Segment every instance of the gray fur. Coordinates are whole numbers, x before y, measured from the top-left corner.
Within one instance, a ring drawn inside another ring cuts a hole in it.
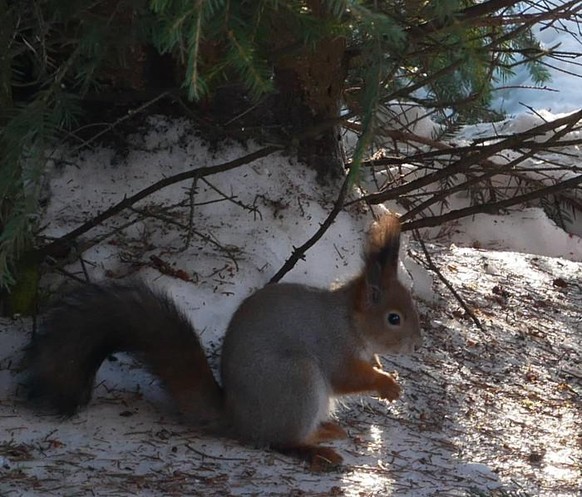
[[[222,355],[222,379],[225,392],[225,406],[231,422],[239,436],[258,445],[292,446],[301,443],[322,422],[327,420],[333,395],[331,379],[338,375],[349,359],[355,356],[371,362],[375,352],[401,352],[401,339],[395,348],[367,342],[365,333],[354,324],[351,313],[354,285],[349,285],[334,291],[329,291],[296,284],[278,284],[265,287],[244,301],[232,318],[225,337]],[[411,337],[411,341],[418,341],[420,337]]]
[[[96,372],[107,355],[119,351],[135,352],[163,380],[180,407],[195,420],[227,419],[239,438],[261,446],[303,449],[313,456],[319,425],[328,419],[332,399],[337,394],[375,389],[391,401],[399,395],[399,387],[389,375],[375,368],[375,354],[409,352],[421,344],[419,320],[409,292],[397,279],[399,225],[395,218],[386,219],[371,229],[365,267],[358,278],[336,290],[319,289],[297,284],[268,285],[245,300],[233,316],[226,332],[222,356],[222,390],[213,378],[202,348],[190,322],[167,296],[140,283],[87,285],[65,296],[45,317],[41,333],[33,341],[29,354],[31,369],[31,392],[66,414],[89,402]],[[327,450],[323,453],[339,461],[340,457]],[[396,313],[399,323],[387,318]]]

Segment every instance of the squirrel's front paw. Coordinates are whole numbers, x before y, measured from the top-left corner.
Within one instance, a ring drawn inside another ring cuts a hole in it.
[[[398,399],[401,393],[401,388],[397,381],[389,374],[381,370],[374,368],[380,376],[377,383],[377,391],[380,397],[380,398],[392,401]]]

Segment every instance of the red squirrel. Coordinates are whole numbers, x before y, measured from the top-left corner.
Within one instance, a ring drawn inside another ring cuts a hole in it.
[[[421,344],[419,321],[410,292],[397,280],[400,240],[400,225],[397,217],[386,215],[371,226],[365,251],[365,266],[359,275],[339,288],[331,290],[286,283],[268,285],[244,300],[232,317],[225,335],[221,360],[221,386],[215,379],[193,326],[184,314],[169,297],[141,283],[111,283],[87,284],[61,298],[44,317],[40,331],[33,339],[29,352],[31,396],[46,402],[63,414],[71,414],[90,401],[97,369],[111,353],[123,351],[136,354],[161,379],[181,410],[195,423],[213,425],[244,442],[297,455],[312,462],[338,465],[343,459],[333,448],[319,446],[321,442],[347,437],[346,432],[329,418],[332,397],[372,391],[384,399],[395,400],[400,396],[400,387],[392,376],[381,369],[376,354],[411,352]]]

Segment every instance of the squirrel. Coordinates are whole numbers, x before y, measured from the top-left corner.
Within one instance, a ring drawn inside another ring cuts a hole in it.
[[[394,400],[400,396],[400,387],[392,375],[382,370],[377,354],[412,352],[422,344],[419,320],[410,292],[397,280],[400,240],[400,223],[394,215],[384,215],[369,229],[363,271],[352,280],[331,290],[290,283],[268,284],[243,301],[230,320],[224,339],[221,360],[221,386],[215,379],[195,330],[185,315],[168,296],[140,282],[87,284],[61,298],[46,314],[29,347],[30,396],[69,416],[90,401],[97,370],[110,354],[122,351],[135,354],[161,379],[182,413],[199,425],[214,426],[243,442],[295,455],[312,463],[312,467],[340,464],[344,459],[333,449],[318,444],[348,436],[337,422],[330,421],[331,401],[336,396],[373,391],[383,399]]]

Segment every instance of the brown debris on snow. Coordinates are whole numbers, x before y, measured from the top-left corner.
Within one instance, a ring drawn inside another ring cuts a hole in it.
[[[3,439],[0,448],[0,496],[100,495],[123,496],[195,495],[398,496],[578,496],[582,483],[582,422],[581,411],[582,375],[581,342],[582,324],[582,263],[520,254],[464,249],[430,247],[433,261],[479,319],[481,327],[475,326],[440,282],[434,284],[439,299],[421,307],[426,345],[417,357],[384,359],[385,368],[397,370],[405,393],[402,400],[393,404],[367,398],[351,401],[338,410],[339,419],[351,437],[334,445],[347,459],[342,472],[312,475],[301,463],[272,452],[244,447],[229,439],[204,437],[188,428],[166,410],[162,391],[154,379],[139,372],[133,361],[125,358],[107,364],[97,397],[87,410],[66,421],[33,412],[12,397],[13,389],[6,387],[0,393],[0,418]],[[0,372],[16,383],[19,377],[11,368],[15,362],[1,355]],[[6,322],[0,340],[12,340],[21,330],[10,331]]]

